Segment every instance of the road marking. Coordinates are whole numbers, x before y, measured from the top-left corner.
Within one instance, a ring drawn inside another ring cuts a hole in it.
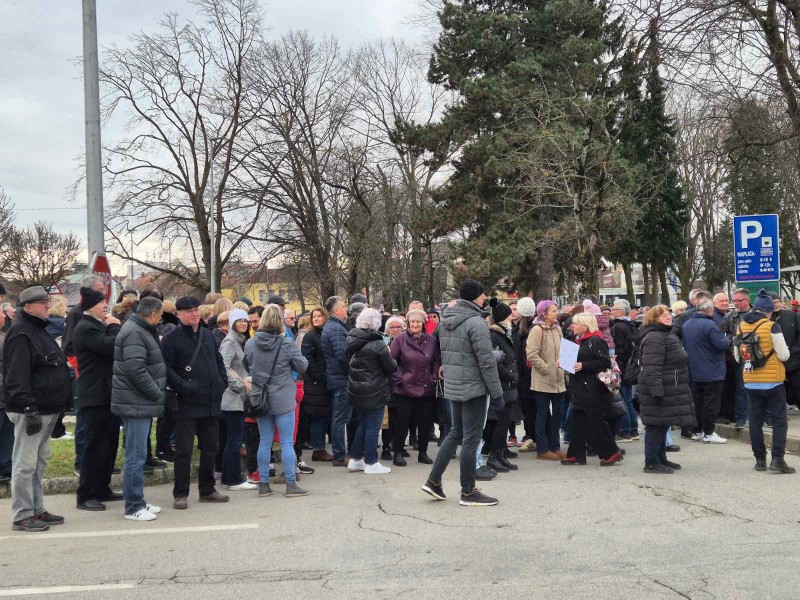
[[[129,589],[137,587],[133,584],[99,584],[97,585],[71,586],[37,587],[39,588],[20,588],[0,589],[0,597],[46,594],[61,593],[70,593],[99,591]]]
[[[132,529],[112,531],[73,532],[57,533],[37,533],[25,535],[5,536],[0,537],[0,541],[9,540],[27,540],[82,538],[107,537],[126,535],[148,535],[201,532],[255,529],[259,527],[256,522],[247,524],[241,524],[210,526],[178,527],[172,528]]]

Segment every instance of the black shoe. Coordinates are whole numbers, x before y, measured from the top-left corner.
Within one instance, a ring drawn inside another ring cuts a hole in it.
[[[490,456],[486,464],[488,466],[498,473],[506,473],[510,471],[505,465],[501,463],[495,455],[490,455]]]
[[[619,448],[619,451],[624,457],[626,453],[626,450],[623,448]]]
[[[718,417],[715,421],[716,424],[723,424],[727,425],[731,423],[731,422],[727,417],[721,416],[722,417]]]
[[[766,460],[765,458],[756,458],[756,462],[755,469],[757,471],[767,471],[767,467]]]
[[[382,452],[381,456],[381,460],[388,461],[392,460],[393,458],[391,451],[388,449],[384,449]]]
[[[516,453],[507,448],[506,448],[504,449],[503,450],[503,457],[507,459],[512,458],[518,458],[518,453]]]
[[[474,488],[471,493],[466,493],[462,492],[460,501],[460,505],[465,506],[493,506],[498,504],[498,500],[494,498],[482,494],[478,488]]]
[[[112,491],[108,496],[101,499],[102,503],[103,502],[124,501],[124,498],[123,494],[115,492]]]
[[[151,457],[145,464],[151,466],[155,469],[162,469],[166,468],[166,462]]]
[[[403,457],[402,453],[398,452],[396,454],[395,452],[393,459],[393,463],[394,465],[399,467],[403,467],[407,466],[407,462],[406,462],[404,457]]]
[[[444,491],[440,482],[438,483],[434,482],[431,478],[428,478],[426,482],[421,489],[437,500],[445,500],[446,498]]]
[[[47,531],[50,527],[45,522],[38,520],[33,517],[28,517],[28,518],[17,521],[13,523],[12,529],[16,531],[37,532]]]
[[[660,463],[655,463],[653,464],[646,464],[643,470],[645,473],[660,474],[673,474],[674,470]]]
[[[413,450],[418,450],[418,438],[415,436],[410,436],[408,445],[412,446]]]
[[[481,454],[487,456],[490,454],[490,450],[488,445],[486,444],[484,444],[481,448]]]
[[[309,466],[302,460],[298,460],[296,467],[296,471],[302,474],[310,475],[315,473],[315,469]]]
[[[401,452],[401,453],[404,458],[408,458],[410,457],[410,453],[406,450],[404,448]]]
[[[428,453],[420,452],[418,456],[418,462],[424,464],[429,464],[427,465],[433,464],[433,460],[426,454]]]
[[[515,471],[519,469],[518,465],[512,463],[505,458],[502,453],[496,458],[500,463],[510,471]]]
[[[680,437],[684,439],[691,440],[693,439],[692,432],[690,429],[682,429],[681,432]]]
[[[157,452],[158,459],[167,463],[174,463],[175,456],[174,452],[170,451],[166,452]]]
[[[678,452],[681,450],[680,446],[676,445],[672,444],[674,445],[666,446],[666,452]]]
[[[475,475],[475,481],[487,481],[493,479],[497,476],[497,472],[489,467],[484,465],[477,469]]]
[[[82,503],[77,503],[76,507],[78,510],[93,511],[105,511],[106,507],[103,503],[95,499],[91,499],[87,501]]]
[[[796,469],[791,467],[787,465],[783,457],[773,457],[770,463],[769,467],[769,471],[784,474],[792,474],[796,472]]]
[[[143,473],[149,475],[149,474],[153,474],[155,470],[153,466],[145,464],[143,468]]]
[[[64,524],[65,520],[63,516],[56,515],[46,511],[42,513],[34,516],[34,519],[43,522],[48,525],[59,525]]]
[[[677,463],[669,461],[664,461],[660,464],[662,464],[674,470],[681,470],[681,465]]]

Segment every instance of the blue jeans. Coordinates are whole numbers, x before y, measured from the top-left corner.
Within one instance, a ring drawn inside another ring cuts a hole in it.
[[[14,442],[14,425],[7,416],[5,409],[0,409],[0,475],[5,476],[10,478],[12,469],[12,454]]]
[[[143,471],[147,455],[147,437],[150,429],[151,418],[123,418],[125,456],[124,457],[123,492],[125,507],[125,515],[131,515],[145,508],[146,504],[144,497],[144,475]]]
[[[768,412],[771,417],[773,426],[772,433],[772,448],[771,453],[773,458],[780,458],[784,456],[788,429],[786,395],[785,386],[781,384],[771,389],[763,390],[748,389],[749,405],[749,430],[753,454],[757,458],[766,458],[767,451],[762,428]]]
[[[536,422],[535,429],[537,448],[537,454],[543,454],[549,452],[554,452],[560,449],[559,430],[564,399],[564,393],[549,393],[534,391],[534,396],[536,403]]]
[[[563,434],[565,443],[570,443],[570,440],[573,421],[573,407],[572,403],[567,395],[565,395],[563,404],[565,408],[563,412],[561,427]]]
[[[436,400],[441,402],[444,408],[444,421],[439,425],[440,433],[440,443],[442,443],[449,433],[452,426],[452,409],[451,402],[445,398],[441,398]]]
[[[638,419],[633,400],[633,385],[620,386],[620,394],[625,402],[628,413],[621,418],[620,433],[624,436],[638,436]]]
[[[482,432],[486,423],[488,408],[488,397],[481,396],[463,401],[455,401],[451,402],[452,418],[452,426],[437,455],[430,474],[430,479],[437,483],[441,483],[441,479],[458,446],[462,446],[460,458],[460,478],[462,493],[472,493],[475,487],[476,460],[481,440]]]
[[[241,471],[241,458],[240,454],[243,441],[244,429],[244,413],[240,411],[222,411],[222,415],[225,423],[227,434],[225,446],[223,452],[223,459],[221,483],[224,485],[238,485],[244,481]]]
[[[735,398],[735,419],[737,424],[742,424],[746,423],[748,416],[748,391],[744,384],[743,375],[743,365],[736,363],[734,368],[735,370],[736,383]]]
[[[327,427],[328,418],[324,416],[315,416],[310,418],[310,426],[311,442],[314,450],[325,450],[326,447],[325,438]]]
[[[379,437],[384,414],[384,407],[383,406],[373,409],[356,409],[359,423],[353,442],[350,449],[350,456],[354,459],[358,460],[364,458],[365,463],[369,465],[375,464],[378,460],[377,450]]]
[[[348,401],[347,387],[332,390],[332,401],[333,405],[332,410],[332,439],[333,459],[339,461],[344,460],[345,455],[347,450],[346,445],[346,428],[353,415],[352,405]]]
[[[296,467],[296,455],[294,449],[294,439],[295,411],[293,409],[281,415],[268,415],[262,416],[257,419],[260,437],[257,456],[260,481],[264,483],[269,483],[269,467],[271,460],[271,449],[275,431],[277,426],[281,449],[281,455],[286,483],[294,483],[296,479],[295,473]]]

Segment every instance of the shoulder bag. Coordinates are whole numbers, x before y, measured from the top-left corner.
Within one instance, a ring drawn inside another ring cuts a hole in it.
[[[260,396],[249,395],[244,401],[244,408],[245,416],[249,418],[257,418],[266,414],[269,408],[269,391],[268,387],[275,370],[283,344],[283,339],[276,350],[276,355],[270,370],[269,376],[266,381],[262,384],[262,388]]]

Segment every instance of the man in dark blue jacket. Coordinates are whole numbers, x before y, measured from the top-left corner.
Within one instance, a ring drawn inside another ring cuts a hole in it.
[[[322,337],[322,349],[326,363],[327,385],[332,397],[332,432],[333,466],[346,466],[345,458],[346,450],[346,428],[352,417],[352,407],[348,400],[347,389],[348,379],[347,340],[348,331],[347,320],[347,306],[345,300],[338,296],[332,296],[326,300],[326,307],[330,316],[323,330]]]
[[[695,312],[683,327],[682,333],[684,347],[688,355],[692,381],[694,385],[693,392],[697,421],[692,440],[707,443],[724,443],[728,441],[715,433],[715,420],[719,412],[726,371],[725,356],[730,344],[728,339],[719,328],[713,318],[715,308],[711,298],[703,298],[697,303]]]
[[[198,476],[199,502],[228,502],[229,496],[218,493],[215,488],[214,464],[219,444],[219,429],[218,418],[221,414],[221,397],[227,386],[227,376],[223,361],[212,335],[204,328],[200,328],[199,299],[191,296],[183,296],[176,301],[177,316],[182,324],[168,332],[162,340],[162,353],[167,369],[168,386],[177,394],[176,429],[176,448],[174,466],[175,476],[173,493],[175,509],[186,509],[190,482],[190,468],[195,435],[201,452]]]

